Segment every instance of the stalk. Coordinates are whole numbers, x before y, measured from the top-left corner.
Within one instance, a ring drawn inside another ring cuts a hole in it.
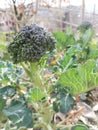
[[[24,69],[25,72],[30,79],[31,81],[34,85],[34,86],[38,87],[42,90],[43,90],[43,86],[42,81],[38,72],[38,63],[29,63],[29,68],[28,65],[27,67],[25,63],[21,62],[20,64]]]
[[[25,64],[26,63],[21,62],[20,64],[24,69],[25,72],[30,79],[31,80],[32,79],[32,75],[30,71]]]
[[[30,63],[30,69],[32,77],[32,80],[35,86],[41,88],[39,89],[43,90],[43,86],[42,81],[40,77],[40,75],[38,71],[39,70],[38,67],[38,63]]]
[[[35,124],[34,127],[35,128],[41,128],[39,127],[44,128],[44,130],[53,130],[50,125],[45,123],[46,122],[39,122]]]

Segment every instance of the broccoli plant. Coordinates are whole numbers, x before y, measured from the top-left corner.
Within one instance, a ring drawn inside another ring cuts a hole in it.
[[[85,33],[85,31],[92,28],[92,24],[88,21],[83,21],[78,27],[77,29],[82,33]]]
[[[38,123],[35,123],[35,127],[38,127],[43,128],[46,130],[52,130],[51,125],[51,120],[50,120],[52,115],[51,113],[52,109],[48,106],[50,105],[49,102],[46,89],[47,89],[42,80],[40,73],[39,73],[41,68],[39,66],[41,60],[49,51],[49,53],[53,51],[55,48],[56,41],[52,36],[51,34],[41,27],[38,26],[34,24],[33,24],[29,26],[24,26],[16,35],[13,40],[8,46],[8,51],[11,57],[12,61],[16,64],[20,64],[24,69],[27,75],[31,81],[31,85],[33,82],[33,87],[28,93],[29,97],[29,101],[32,102],[33,110],[34,108],[37,114],[38,112],[42,120],[40,122],[37,119]],[[42,99],[45,99],[45,102],[44,100],[42,104]],[[40,106],[42,107],[39,107]]]
[[[21,30],[21,31],[17,33],[13,40],[9,45],[8,48],[8,52],[9,52],[14,63],[19,63],[21,64],[28,75],[33,82],[35,86],[41,86],[42,84],[39,74],[37,73],[38,67],[39,62],[42,57],[49,51],[49,52],[53,50],[55,47],[56,40],[52,37],[50,33],[49,33],[41,27],[38,26],[34,24],[33,24],[29,26],[24,26]]]

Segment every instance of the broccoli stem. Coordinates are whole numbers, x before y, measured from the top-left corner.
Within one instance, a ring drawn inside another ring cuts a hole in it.
[[[30,79],[31,80],[32,79],[32,75],[30,71],[27,67],[25,63],[21,62],[20,64],[23,68],[25,72]]]
[[[29,63],[29,68],[27,64],[26,66],[26,64],[22,62],[20,63],[21,65],[24,69],[24,70],[29,78],[30,78],[31,82],[33,82],[34,86],[37,87],[38,87],[42,90],[43,90],[43,86],[42,81],[38,72],[38,63],[37,62],[35,63]]]
[[[45,123],[46,122],[39,122],[35,124],[34,127],[35,128],[40,128],[41,127],[45,129],[43,130],[53,130],[50,125]]]
[[[35,86],[39,87],[42,91],[43,90],[43,86],[42,81],[40,77],[38,66],[38,63],[37,62],[33,63],[34,62],[30,63],[30,69],[32,76],[32,80]]]

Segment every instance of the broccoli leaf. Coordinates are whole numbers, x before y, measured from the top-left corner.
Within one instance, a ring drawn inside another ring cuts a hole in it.
[[[98,85],[98,74],[96,65],[96,61],[94,60],[88,60],[85,64],[81,65],[83,64],[79,64],[77,68],[72,68],[68,69],[65,73],[62,73],[58,81],[58,84],[60,84],[64,87],[71,87],[70,93],[74,95],[76,95],[80,93],[86,92],[94,88]]]
[[[10,120],[14,123],[12,124],[15,124],[18,128],[22,126],[29,128],[32,128],[33,124],[32,113],[30,109],[31,108],[29,108],[24,104],[22,102],[13,100],[10,105],[11,106],[7,106],[9,107],[3,109],[3,112],[9,119]]]

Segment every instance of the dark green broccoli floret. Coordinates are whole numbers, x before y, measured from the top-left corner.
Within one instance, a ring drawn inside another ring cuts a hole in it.
[[[83,21],[77,28],[79,31],[83,33],[90,28],[92,28],[92,24],[91,23],[87,21]]]
[[[51,33],[49,33],[41,27],[38,26],[34,24],[33,24],[29,26],[24,26],[16,35],[13,40],[9,45],[8,47],[8,51],[12,57],[12,61],[13,59],[14,63],[25,62],[38,62],[43,55],[48,51],[52,51],[54,49],[56,41],[55,40],[50,34]]]

